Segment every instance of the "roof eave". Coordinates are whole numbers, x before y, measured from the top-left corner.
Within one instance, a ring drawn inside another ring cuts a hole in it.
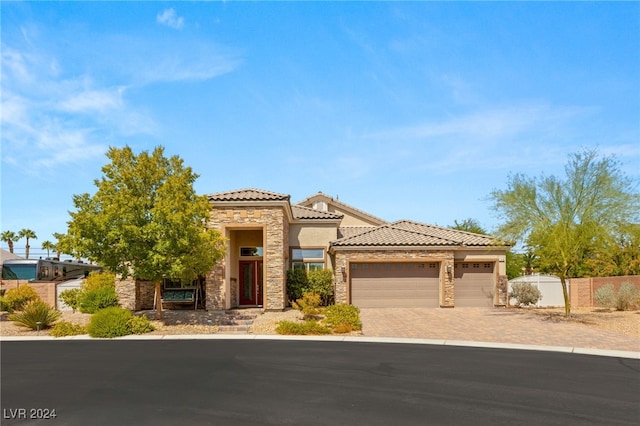
[[[375,246],[371,245],[367,246],[358,245],[342,246],[337,246],[331,245],[330,250],[336,251],[359,250],[371,251],[378,250],[390,251],[393,250],[457,250],[461,247],[457,246],[409,246],[405,245],[391,246],[385,245]]]

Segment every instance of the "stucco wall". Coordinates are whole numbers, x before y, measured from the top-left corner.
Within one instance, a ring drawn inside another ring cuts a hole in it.
[[[329,242],[337,239],[337,226],[334,224],[303,224],[297,223],[290,225],[289,234],[289,245],[292,247],[324,247],[328,248]]]
[[[455,252],[455,261],[476,262],[494,262],[497,266],[497,275],[506,275],[506,250],[494,250],[480,249],[478,250],[461,250]]]

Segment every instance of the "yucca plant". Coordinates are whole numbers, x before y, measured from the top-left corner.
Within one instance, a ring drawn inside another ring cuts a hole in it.
[[[9,315],[9,320],[14,322],[14,324],[32,329],[33,330],[44,329],[50,327],[54,322],[60,318],[60,312],[52,308],[46,303],[40,300],[36,300],[30,302],[23,307],[23,310]]]

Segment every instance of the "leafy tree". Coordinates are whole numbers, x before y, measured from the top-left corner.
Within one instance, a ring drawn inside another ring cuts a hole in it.
[[[587,275],[592,276],[611,276],[640,275],[640,225],[636,224],[632,224],[625,226],[619,226],[613,230],[612,235],[608,239],[604,241],[604,249],[592,254],[585,262],[584,268]]]
[[[24,228],[24,229],[20,230],[18,234],[19,238],[24,238],[26,239],[25,252],[25,258],[28,259],[29,257],[30,248],[29,241],[31,239],[37,239],[37,237],[34,231],[33,230]]]
[[[605,243],[611,239],[612,230],[625,224],[637,223],[640,210],[640,196],[631,180],[620,172],[619,163],[612,157],[599,158],[596,149],[570,154],[563,179],[553,176],[543,176],[539,178],[530,178],[522,174],[516,174],[509,177],[506,190],[494,190],[491,194],[494,208],[505,220],[499,231],[504,238],[525,243],[538,258],[539,266],[542,271],[556,274],[561,280],[565,304],[565,314],[570,317],[570,303],[567,290],[567,279],[576,275],[581,265],[595,253],[601,253],[605,248]]]
[[[10,253],[14,253],[14,243],[20,238],[12,231],[4,231],[0,236],[0,237],[2,241],[7,243]]]
[[[50,251],[52,250],[56,250],[56,246],[51,241],[47,240],[41,243],[41,247],[42,249],[47,251],[47,257],[50,257]]]
[[[192,186],[198,176],[177,156],[166,158],[162,147],[156,147],[152,153],[145,151],[136,156],[129,146],[121,149],[111,147],[106,156],[112,161],[102,168],[103,177],[95,182],[98,191],[92,196],[87,193],[74,196],[74,204],[77,211],[70,213],[69,232],[61,241],[63,251],[98,262],[107,269],[124,277],[130,276],[155,283],[156,294],[159,298],[162,278],[190,281],[209,271],[224,256],[224,240],[218,231],[205,228],[210,208],[207,198],[196,194]],[[162,305],[158,302],[158,317],[162,317]]]
[[[454,224],[448,228],[464,231],[473,233],[486,235],[487,233],[486,231],[480,224],[476,219],[468,218],[460,222],[454,219]]]

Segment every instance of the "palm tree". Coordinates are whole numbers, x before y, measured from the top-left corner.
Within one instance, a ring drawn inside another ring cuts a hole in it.
[[[30,247],[29,243],[29,239],[37,239],[37,237],[34,231],[26,228],[19,231],[18,235],[21,239],[23,236],[26,240],[25,253],[25,258],[28,259],[29,257],[29,251]]]
[[[51,241],[47,240],[45,241],[43,241],[41,245],[41,248],[47,251],[47,257],[50,257],[50,250],[56,250],[56,246]]]
[[[56,256],[59,260],[61,256],[61,254],[62,254],[60,249],[61,245],[61,241],[63,240],[66,235],[67,234],[59,233],[54,233],[52,234],[56,240],[55,247],[56,252]]]
[[[14,254],[14,242],[16,242],[20,237],[17,235],[12,231],[4,231],[0,236],[0,237],[2,241],[7,243],[10,253]]]

